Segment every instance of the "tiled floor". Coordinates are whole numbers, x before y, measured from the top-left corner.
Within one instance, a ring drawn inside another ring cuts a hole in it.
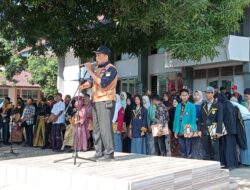
[[[103,162],[92,162],[84,160],[77,160],[77,165],[73,166],[73,158],[59,163],[54,163],[54,161],[60,159],[71,156],[73,154],[56,154],[49,150],[43,150],[35,148],[27,148],[19,146],[14,146],[14,151],[19,154],[16,160],[14,155],[7,155],[3,152],[9,152],[8,148],[3,147],[0,165],[0,179],[2,179],[2,185],[21,183],[26,183],[29,185],[34,185],[52,187],[57,187],[61,189],[77,189],[81,188],[94,190],[105,189],[114,190],[118,189],[121,190],[158,189],[200,189],[205,187],[213,189],[222,188],[227,189],[229,182],[229,175],[227,171],[221,170],[218,162],[203,161],[197,160],[152,156],[118,153],[117,152],[115,161],[107,163]],[[87,158],[94,156],[94,152],[87,152],[78,154],[81,156]]]

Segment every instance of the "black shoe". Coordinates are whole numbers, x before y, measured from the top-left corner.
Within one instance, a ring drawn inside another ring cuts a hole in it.
[[[105,155],[101,157],[96,160],[98,162],[107,162],[114,161],[114,156],[112,155]]]
[[[48,149],[48,146],[47,145],[43,145],[45,146],[41,147],[41,149]]]

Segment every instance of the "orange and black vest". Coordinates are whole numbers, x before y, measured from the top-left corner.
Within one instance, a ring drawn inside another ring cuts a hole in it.
[[[94,81],[93,80],[92,93],[93,102],[111,101],[116,101],[116,87],[118,79],[118,76],[116,75],[115,79],[107,86],[104,88],[103,88]],[[115,66],[111,64],[108,64],[107,66],[103,68],[101,67],[97,68],[97,69],[95,72],[98,77],[102,78],[102,77],[110,67],[114,67],[115,69]]]

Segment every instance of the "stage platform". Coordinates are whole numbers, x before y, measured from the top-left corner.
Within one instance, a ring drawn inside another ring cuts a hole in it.
[[[25,158],[0,161],[0,188],[6,186],[17,184],[25,184],[46,190],[122,190],[169,190],[173,189],[180,190],[198,189],[197,190],[205,189],[210,190],[229,189],[229,174],[228,170],[222,170],[218,162],[196,160],[164,157],[139,155],[135,154],[115,153],[115,161],[109,162],[93,162],[82,160],[77,160],[77,165],[73,165],[73,159],[57,163],[53,161],[71,156],[71,154],[62,154]],[[87,152],[83,153],[79,153],[79,156],[87,158],[94,156],[94,152]]]

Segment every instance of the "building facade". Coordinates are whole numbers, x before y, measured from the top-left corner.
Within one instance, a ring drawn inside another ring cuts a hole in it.
[[[7,81],[3,75],[0,75],[0,103],[2,103],[5,97],[9,97],[14,104],[15,104],[18,97],[20,97],[25,101],[30,97],[31,97],[37,102],[39,101],[41,97],[41,93],[40,86],[36,84],[31,84],[29,81],[31,77],[31,75],[30,73],[26,71],[22,71],[21,73],[14,76],[13,78],[15,82]]]
[[[161,94],[174,88],[174,89],[179,90],[185,85],[193,91],[197,89],[201,90],[205,90],[206,86],[210,85],[219,87],[224,86],[230,91],[233,85],[237,85],[240,93],[243,93],[244,88],[250,87],[250,8],[248,7],[245,11],[243,20],[240,23],[240,28],[239,32],[230,35],[224,38],[224,42],[219,48],[217,46],[218,56],[211,60],[205,58],[198,62],[190,61],[188,62],[172,59],[170,54],[163,49],[156,50],[148,52],[147,60],[142,58],[143,57],[124,54],[120,55],[114,64],[116,65],[119,77],[118,88],[117,87],[118,92],[125,91],[132,94],[141,93],[146,90],[144,86],[153,93]],[[81,62],[80,58],[75,58],[72,49],[63,58],[59,58],[58,79],[58,88],[64,95],[68,94],[73,95],[75,90],[78,86],[77,77],[80,73],[84,73],[84,69],[79,73],[79,66]]]

